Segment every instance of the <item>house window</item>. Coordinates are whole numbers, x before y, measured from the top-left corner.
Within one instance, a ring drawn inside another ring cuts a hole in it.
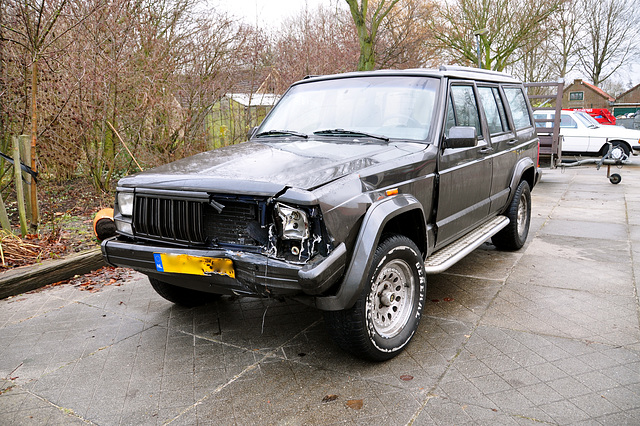
[[[572,101],[582,101],[584,98],[584,92],[570,92],[569,96],[569,100]]]

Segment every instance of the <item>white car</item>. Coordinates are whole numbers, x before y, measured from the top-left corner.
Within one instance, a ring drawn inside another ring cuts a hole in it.
[[[560,133],[563,137],[562,148],[562,153],[571,154],[575,153],[597,155],[604,156],[608,151],[607,140],[615,146],[620,146],[628,157],[640,149],[640,130],[627,129],[621,126],[601,125],[592,117],[584,112],[562,110],[561,114]],[[556,114],[552,111],[541,111],[534,111],[534,119],[539,120],[552,120]],[[549,128],[553,127],[553,122],[537,122],[536,126],[540,131],[544,128]]]

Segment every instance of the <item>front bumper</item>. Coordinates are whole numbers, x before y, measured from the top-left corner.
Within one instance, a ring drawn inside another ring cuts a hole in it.
[[[107,263],[114,266],[131,268],[169,284],[201,291],[222,294],[238,294],[274,296],[319,295],[329,288],[343,275],[346,259],[346,248],[342,243],[326,257],[317,256],[305,265],[292,264],[260,254],[221,249],[195,249],[171,247],[131,241],[116,237],[103,241],[101,246],[103,255]],[[235,279],[225,275],[194,275],[179,273],[170,273],[157,271],[153,253],[182,254],[200,257],[232,259],[235,272]]]

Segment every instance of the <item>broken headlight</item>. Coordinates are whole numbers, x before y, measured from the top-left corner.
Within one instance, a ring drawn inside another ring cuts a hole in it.
[[[281,229],[280,230],[281,234],[280,237],[284,240],[297,240],[302,241],[309,238],[309,223],[307,215],[303,210],[291,207],[277,202],[275,209],[280,220]]]

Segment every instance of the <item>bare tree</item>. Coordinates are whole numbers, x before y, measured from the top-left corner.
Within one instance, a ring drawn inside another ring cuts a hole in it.
[[[242,57],[240,50],[245,40],[244,31],[230,19],[213,11],[204,15],[195,13],[196,1],[150,1],[112,0],[99,13],[84,22],[74,44],[74,48],[67,51],[67,80],[74,81],[78,88],[70,121],[66,123],[68,137],[82,150],[84,163],[98,188],[108,189],[114,173],[126,173],[137,167],[117,136],[115,130],[144,166],[152,166],[179,158],[207,148],[204,120],[211,107],[227,90],[235,70],[239,66],[235,58]],[[64,141],[52,135],[63,146]]]
[[[353,23],[346,19],[346,12],[338,9],[331,9],[321,6],[314,10],[305,9],[297,15],[285,20],[280,30],[274,34],[272,45],[272,54],[267,65],[277,74],[279,81],[277,91],[282,92],[292,83],[308,75],[319,75],[350,71],[354,70],[353,65],[358,57],[358,43],[353,31]]]
[[[31,169],[35,172],[37,168],[37,143],[39,135],[38,125],[40,120],[38,115],[39,107],[38,91],[40,78],[39,73],[42,66],[60,51],[55,44],[87,16],[77,16],[73,14],[70,0],[28,0],[22,1],[10,0],[2,5],[2,16],[9,18],[0,22],[2,31],[0,36],[3,42],[17,46],[17,51],[12,59],[23,61],[24,75],[24,87],[29,87],[28,100],[26,90],[23,104],[30,107],[30,130],[31,136],[30,163]],[[36,231],[39,223],[39,217],[36,182],[32,179],[31,186],[31,227]],[[59,24],[66,19],[66,24]]]
[[[381,23],[378,32],[378,37],[375,48],[376,54],[376,68],[406,68],[430,66],[435,66],[438,52],[434,42],[434,34],[427,24],[430,17],[434,14],[436,7],[435,3],[430,0],[404,0],[396,5]]]
[[[581,49],[579,41],[581,36],[580,31],[581,25],[587,13],[586,9],[577,6],[571,2],[565,2],[560,5],[558,11],[551,16],[554,33],[547,38],[551,59],[549,63],[555,70],[558,77],[563,78],[578,65]]]
[[[33,33],[34,7],[46,4],[39,26],[50,31],[40,45],[37,64],[39,69],[36,99],[38,107],[38,163],[50,178],[66,178],[81,174],[91,176],[97,188],[109,189],[114,174],[130,173],[134,162],[117,138],[121,138],[146,167],[191,154],[207,147],[204,120],[211,107],[229,89],[235,72],[247,57],[243,52],[247,31],[232,20],[213,11],[206,13],[196,8],[198,0],[52,0],[0,1],[0,25],[2,65],[0,69],[0,120],[2,143],[9,139],[6,135],[28,133],[32,123],[31,70],[33,63]],[[50,4],[65,7],[52,26]]]
[[[455,61],[467,64],[477,63],[476,42],[474,34],[482,31],[481,40],[481,48],[483,59],[483,68],[501,71],[521,58],[523,49],[535,47],[547,32],[548,19],[564,0],[542,0],[538,1],[520,0],[456,0],[452,2],[440,2],[439,12],[430,23],[440,47],[449,52]],[[485,28],[488,32],[484,33]]]
[[[636,2],[627,0],[583,0],[579,5],[590,12],[585,15],[584,26],[585,33],[581,44],[583,51],[581,58],[582,66],[594,85],[598,85],[609,78],[625,64],[628,59],[637,52],[640,42],[637,35],[640,30],[640,11]]]

